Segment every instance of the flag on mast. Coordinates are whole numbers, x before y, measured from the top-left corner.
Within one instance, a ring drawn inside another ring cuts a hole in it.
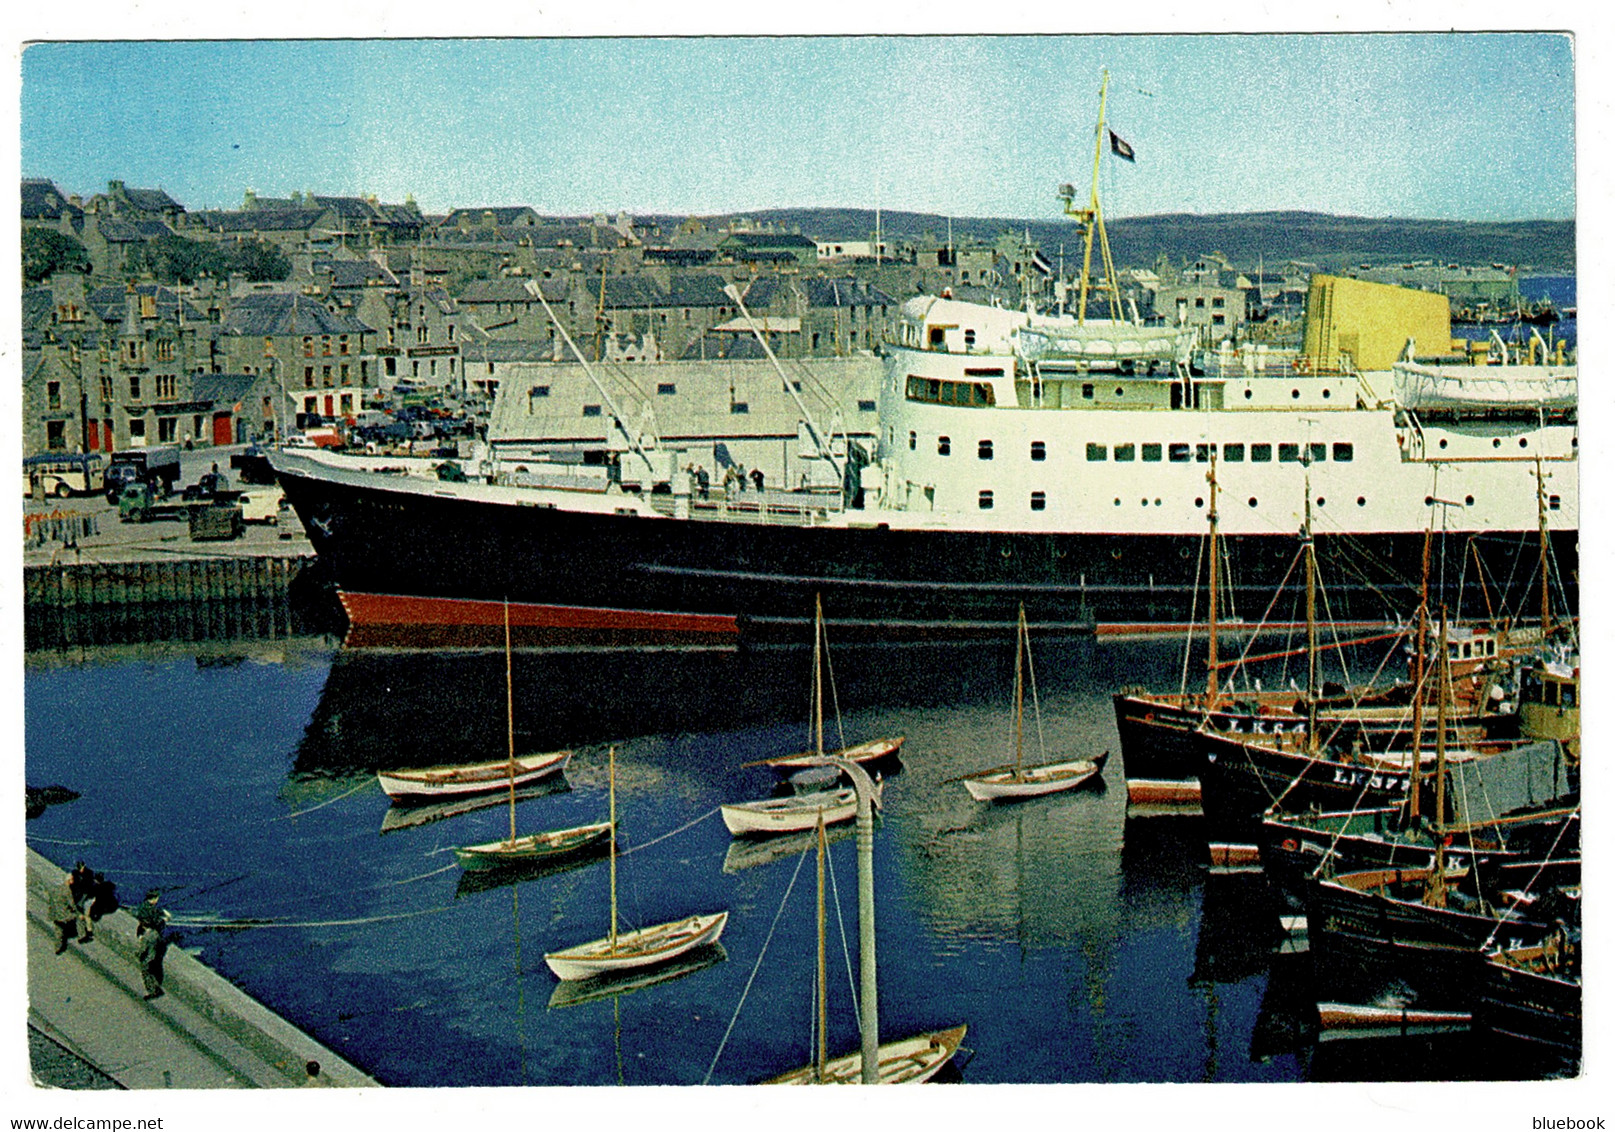
[[[1131,162],[1135,162],[1135,155],[1132,146],[1117,135],[1114,131],[1110,129],[1109,136],[1112,152],[1118,157]]]

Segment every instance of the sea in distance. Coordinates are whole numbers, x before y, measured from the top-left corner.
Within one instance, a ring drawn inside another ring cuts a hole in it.
[[[505,757],[505,654],[347,650],[323,636],[280,640],[115,646],[28,653],[24,677],[27,784],[66,786],[82,795],[27,821],[27,844],[64,868],[81,858],[114,880],[126,902],[155,886],[172,912],[181,947],[383,1083],[395,1086],[735,1084],[758,1081],[809,1062],[814,1013],[815,867],[805,840],[737,842],[722,825],[718,804],[769,796],[775,776],[746,762],[801,750],[808,742],[810,650],[516,652],[511,665],[517,750],[574,749],[563,779],[523,793],[514,810],[522,833],[604,820],[608,809],[608,748],[616,747],[620,917],[624,928],[725,908],[731,916],[720,946],[654,978],[578,994],[549,974],[542,954],[607,934],[610,871],[602,858],[546,873],[478,879],[457,867],[451,848],[507,835],[509,801],[453,815],[392,807],[376,783],[376,769]],[[1109,696],[1123,683],[1170,689],[1204,671],[1179,641],[1036,640],[1024,738],[1029,761],[1114,752],[1101,780],[1069,794],[998,807],[973,802],[955,776],[1012,760],[1012,645],[839,647],[832,639],[827,744],[904,734],[902,766],[888,775],[874,850],[881,1036],[969,1024],[960,1078],[968,1083],[1526,1079],[1555,1072],[1469,1035],[1317,1044],[1309,957],[1286,952],[1260,875],[1210,875],[1198,818],[1129,818]],[[843,826],[829,835],[829,1042],[832,1054],[856,1049],[856,838]],[[1292,658],[1262,669],[1269,688],[1306,677]]]

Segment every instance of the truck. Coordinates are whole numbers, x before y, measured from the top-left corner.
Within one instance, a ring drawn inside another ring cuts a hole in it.
[[[118,501],[120,521],[143,523],[158,519],[173,518],[187,522],[189,536],[192,541],[228,540],[239,536],[243,529],[243,515],[239,500],[240,492],[225,490],[211,495],[178,499],[160,499],[151,484],[136,481],[126,485]]]
[[[127,484],[144,483],[152,487],[155,492],[162,495],[169,494],[180,477],[180,448],[176,445],[160,445],[148,447],[125,449],[112,454],[105,476],[105,491],[108,502],[118,503]]]

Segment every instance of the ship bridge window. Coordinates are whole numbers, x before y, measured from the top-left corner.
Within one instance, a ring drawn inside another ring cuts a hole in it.
[[[1346,442],[1338,442],[1333,445],[1333,460],[1337,462],[1352,462],[1354,455],[1354,449],[1352,443]]]
[[[1188,462],[1190,458],[1190,445],[1182,443],[1175,443],[1168,446],[1168,457],[1171,462]]]
[[[974,347],[976,339],[976,333],[974,329],[966,329],[964,332],[964,342],[967,349]]]
[[[1201,463],[1208,463],[1211,455],[1212,446],[1208,444],[1195,444],[1194,457],[1196,462]]]
[[[1113,459],[1117,462],[1133,462],[1135,458],[1135,446],[1130,443],[1126,444],[1119,444],[1114,447]]]
[[[672,383],[659,383],[657,390],[658,395],[676,395],[676,384]]]
[[[1092,400],[1094,397],[1094,387],[1092,383],[1083,383],[1081,390],[1081,396],[1085,399]]]
[[[993,460],[993,441],[989,439],[983,439],[978,442],[978,458],[982,460]]]
[[[1278,451],[1280,462],[1291,463],[1299,462],[1301,458],[1299,445],[1291,443],[1280,443]]]
[[[986,510],[992,509],[994,504],[993,497],[993,492],[990,490],[981,490],[978,496],[978,505],[979,509]]]
[[[905,394],[908,400],[935,404],[956,405],[966,407],[992,407],[995,403],[992,387],[986,383],[942,381],[909,375]]]
[[[1046,494],[1041,491],[1033,491],[1030,497],[1030,509],[1033,511],[1042,511],[1046,509]]]
[[[1307,446],[1309,463],[1321,463],[1326,459],[1327,447],[1324,443],[1312,443]]]
[[[874,400],[860,399],[858,403],[858,408],[860,412],[875,412],[878,406]]]
[[[1146,443],[1142,445],[1142,460],[1146,462],[1160,462],[1162,458],[1162,445],[1158,443]]]
[[[937,442],[937,452],[939,456],[946,456],[950,455],[951,449],[951,442],[949,436],[939,436]]]
[[[749,402],[733,402],[731,405],[731,414],[749,414]]]
[[[585,417],[599,417],[602,413],[602,406],[598,404],[587,404],[582,407],[582,415]]]
[[[911,451],[915,450],[917,446],[917,433],[911,430],[908,435],[908,446]]]
[[[1548,497],[1548,506],[1549,510],[1556,511],[1560,510],[1561,504],[1560,495],[1554,494]]]
[[[1102,444],[1089,442],[1086,446],[1086,459],[1090,462],[1101,462],[1107,460],[1107,447]]]
[[[1250,459],[1252,463],[1263,462],[1272,462],[1272,444],[1259,443],[1250,445]]]
[[[1032,441],[1030,445],[1030,459],[1035,462],[1043,462],[1046,458],[1046,446],[1044,441]],[[1557,501],[1558,497],[1553,495],[1552,499]]]

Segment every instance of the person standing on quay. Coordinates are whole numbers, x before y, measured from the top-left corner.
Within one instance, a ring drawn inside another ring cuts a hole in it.
[[[154,889],[147,893],[145,901],[134,910],[137,922],[136,935],[138,943],[137,956],[140,962],[146,992],[144,998],[149,1001],[163,995],[163,964],[168,942],[164,929],[170,915],[158,905],[161,891]]]
[[[54,953],[59,955],[66,951],[69,942],[77,936],[79,929],[80,908],[73,887],[73,877],[69,873],[60,885],[51,890],[47,899],[47,917],[58,929],[58,941]]]

